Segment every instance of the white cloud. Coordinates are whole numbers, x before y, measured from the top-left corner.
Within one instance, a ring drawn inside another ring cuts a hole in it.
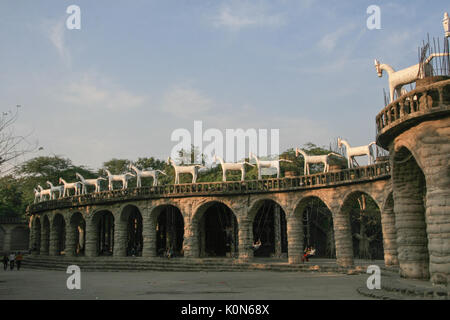
[[[165,94],[162,100],[162,110],[169,113],[179,117],[187,117],[191,115],[200,115],[212,109],[213,105],[213,101],[209,98],[204,95],[200,92],[194,89],[188,87],[182,86],[175,86]]]
[[[56,20],[46,20],[42,23],[42,27],[45,35],[56,49],[63,62],[70,66],[71,60],[70,53],[66,46],[65,41],[65,31],[66,29],[64,20],[60,20],[54,21]]]
[[[334,50],[337,46],[341,38],[355,29],[356,26],[354,24],[350,24],[342,27],[333,32],[329,33],[322,37],[320,41],[318,43],[319,48],[323,49],[328,53]]]
[[[212,19],[215,27],[224,27],[234,31],[237,31],[246,27],[264,27],[262,26],[277,27],[286,24],[286,20],[284,16],[280,14],[273,14],[269,13],[267,7],[261,2],[256,3],[247,1],[232,1],[221,6],[217,15]]]
[[[140,106],[145,102],[146,98],[142,96],[134,94],[112,83],[108,79],[100,77],[95,77],[91,75],[86,75],[77,81],[74,81],[62,87],[58,94],[58,100],[71,105],[79,107],[85,107],[101,109],[120,110],[124,110],[136,108]]]

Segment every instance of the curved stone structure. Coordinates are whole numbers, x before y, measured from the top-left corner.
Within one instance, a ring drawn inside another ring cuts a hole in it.
[[[390,151],[392,172],[393,196],[398,257],[401,273],[405,277],[431,279],[433,283],[448,284],[450,280],[450,128],[450,80],[444,80],[417,88],[388,105],[377,117],[377,143]],[[387,206],[388,211],[393,206]]]
[[[333,216],[337,263],[344,267],[353,265],[353,248],[349,216],[344,204],[349,197],[356,193],[367,193],[381,209],[391,193],[390,166],[387,161],[375,165],[339,171],[292,178],[172,185],[110,191],[76,196],[34,204],[29,207],[29,214],[33,216],[32,237],[35,246],[40,247],[40,254],[60,254],[60,244],[64,243],[61,237],[65,238],[65,255],[75,255],[77,239],[76,229],[80,224],[85,223],[85,256],[92,257],[103,254],[121,257],[126,255],[130,209],[142,218],[142,256],[153,257],[157,255],[157,220],[163,209],[170,206],[178,209],[182,216],[184,231],[183,249],[185,258],[196,258],[201,256],[201,216],[214,203],[219,203],[228,208],[236,219],[237,227],[237,248],[239,259],[246,261],[252,259],[253,225],[257,213],[264,201],[269,200],[275,202],[284,213],[287,224],[287,242],[289,263],[299,263],[303,250],[303,221],[302,214],[305,207],[305,200],[316,196],[327,206]],[[274,241],[281,242],[278,236]],[[383,230],[390,228],[383,225]],[[60,231],[63,226],[66,232]],[[103,236],[99,237],[99,229]]]

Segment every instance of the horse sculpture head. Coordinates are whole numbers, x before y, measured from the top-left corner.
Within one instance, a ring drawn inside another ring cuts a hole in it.
[[[382,74],[383,70],[381,69],[381,65],[379,61],[376,58],[375,61],[375,66],[377,73],[378,77],[382,77]]]
[[[342,146],[342,139],[340,138],[338,138],[338,147],[341,148]]]

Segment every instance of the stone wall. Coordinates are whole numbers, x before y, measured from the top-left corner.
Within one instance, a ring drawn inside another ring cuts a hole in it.
[[[393,162],[394,204],[400,265],[405,276],[412,275],[422,277],[428,273],[434,283],[448,284],[450,280],[450,117],[425,121],[409,129],[396,137],[390,145],[391,161],[405,161],[402,165]],[[421,249],[411,249],[414,244],[421,246]],[[411,157],[407,162],[406,158],[411,152]],[[429,258],[426,257],[426,249],[429,253]],[[422,264],[428,264],[428,267],[417,265]],[[422,175],[425,183],[421,185]],[[421,216],[425,211],[425,218]],[[425,234],[427,241],[424,243]],[[424,191],[424,197],[420,196]],[[416,230],[419,234],[414,234]]]

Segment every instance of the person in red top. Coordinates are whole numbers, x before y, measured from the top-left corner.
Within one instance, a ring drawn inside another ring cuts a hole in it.
[[[22,263],[23,258],[22,254],[19,252],[15,259],[16,261],[17,269],[19,272],[21,265],[21,261]]]

